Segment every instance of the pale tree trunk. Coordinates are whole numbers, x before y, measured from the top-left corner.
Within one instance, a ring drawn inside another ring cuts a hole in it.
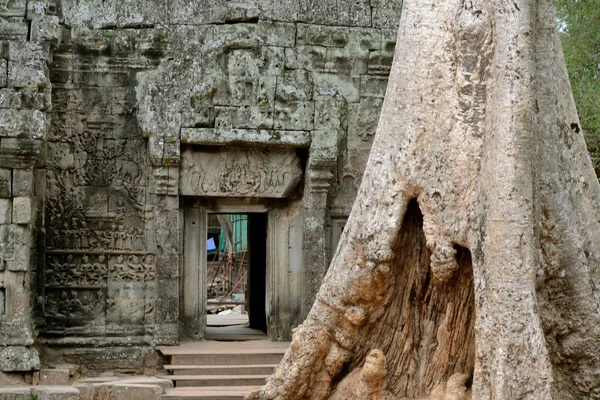
[[[600,399],[600,188],[588,156],[575,109],[561,49],[551,0],[405,0],[391,75],[376,137],[359,194],[326,278],[307,320],[296,330],[290,350],[266,386],[249,397],[255,399],[303,399],[350,398],[404,398],[534,400]],[[387,363],[385,380],[365,389],[374,376],[371,357],[362,372],[348,373],[362,364],[372,349],[380,349]]]

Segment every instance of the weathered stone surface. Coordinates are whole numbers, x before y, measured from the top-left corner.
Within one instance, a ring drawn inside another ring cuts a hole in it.
[[[0,168],[0,198],[10,198],[12,195],[12,174],[10,169]]]
[[[2,59],[0,61],[0,88],[2,88],[6,87],[7,83],[7,70],[8,66],[7,61],[8,60]]]
[[[0,400],[32,400],[31,387],[0,387]]]
[[[357,103],[360,99],[361,91],[362,91],[360,78],[329,73],[314,73],[314,79],[315,83],[314,88],[314,95],[315,99],[329,98],[341,95],[348,103]]]
[[[24,301],[13,297],[18,297],[19,289],[11,285],[10,278],[7,283],[5,303],[6,301],[6,313],[0,317],[1,326],[0,327],[0,346],[29,346],[34,343],[33,339],[32,324],[31,317],[19,315],[14,315],[15,310],[21,312],[19,305],[15,303]],[[7,272],[9,278],[14,274]]]
[[[36,400],[80,400],[80,393],[78,389],[74,387],[68,386],[36,386],[31,389],[32,395],[36,396]]]
[[[40,365],[39,355],[35,349],[21,346],[9,346],[7,347],[0,347],[0,370],[5,372],[20,371],[30,371],[39,369]]]
[[[134,400],[138,399],[159,400],[161,399],[163,391],[161,387],[157,385],[151,385],[127,383],[120,383],[114,385],[111,391],[111,399],[120,400]]]
[[[14,197],[12,200],[13,205],[12,216],[12,222],[16,224],[28,224],[31,222],[32,214],[32,205],[30,197]]]
[[[39,139],[44,138],[46,126],[45,114],[39,111],[0,109],[0,137],[25,137],[35,139]]]
[[[27,386],[25,375],[24,373],[16,372],[10,372],[8,373],[0,372],[0,388],[12,387],[19,386]]]
[[[391,71],[391,67],[393,58],[393,52],[385,51],[372,51],[369,53],[368,68],[368,73],[372,75],[382,75],[387,77]]]
[[[70,384],[70,374],[68,369],[61,369],[57,368],[51,369],[47,368],[43,368],[39,370],[40,376],[39,385],[54,385],[65,386]]]
[[[163,393],[167,389],[174,387],[172,380],[155,377],[140,376],[138,377],[133,377],[129,378],[121,379],[115,382],[115,386],[120,385],[139,385],[158,386]]]
[[[209,145],[254,144],[273,146],[309,147],[311,139],[309,132],[305,131],[286,131],[264,130],[249,130],[233,129],[227,130],[223,129],[219,130],[209,129],[181,129],[181,139],[182,143],[190,144]]]
[[[33,170],[13,169],[12,190],[12,197],[28,197],[32,195],[33,183]]]

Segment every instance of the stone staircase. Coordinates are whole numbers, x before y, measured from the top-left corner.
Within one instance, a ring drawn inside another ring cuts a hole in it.
[[[264,385],[266,378],[270,375],[281,360],[290,342],[280,343],[264,341],[228,342],[207,341],[203,342],[186,343],[180,346],[158,348],[164,355],[170,358],[170,364],[165,365],[165,369],[173,373],[164,377],[174,381],[175,388],[167,389],[163,399],[168,400],[234,400],[243,399],[252,389]]]

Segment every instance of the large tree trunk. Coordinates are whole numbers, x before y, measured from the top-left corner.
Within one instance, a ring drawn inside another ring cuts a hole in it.
[[[575,109],[562,54],[551,0],[405,0],[392,72],[374,144],[359,194],[326,278],[307,320],[296,331],[291,347],[266,386],[249,397],[256,399],[325,399],[335,387],[349,394],[344,375],[362,364],[372,348],[381,349],[387,361],[387,395],[364,395],[372,365],[379,365],[375,353],[362,373],[356,376],[356,398],[420,398],[438,395],[458,381],[472,387],[461,394],[477,399],[600,399],[600,222],[600,188],[588,156]]]

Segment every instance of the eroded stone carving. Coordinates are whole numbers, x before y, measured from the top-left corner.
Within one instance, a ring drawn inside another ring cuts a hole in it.
[[[186,149],[182,154],[180,181],[180,193],[184,195],[209,196],[259,197],[282,198],[288,196],[301,180],[302,172],[300,161],[294,149],[253,149],[233,148],[223,151]]]

